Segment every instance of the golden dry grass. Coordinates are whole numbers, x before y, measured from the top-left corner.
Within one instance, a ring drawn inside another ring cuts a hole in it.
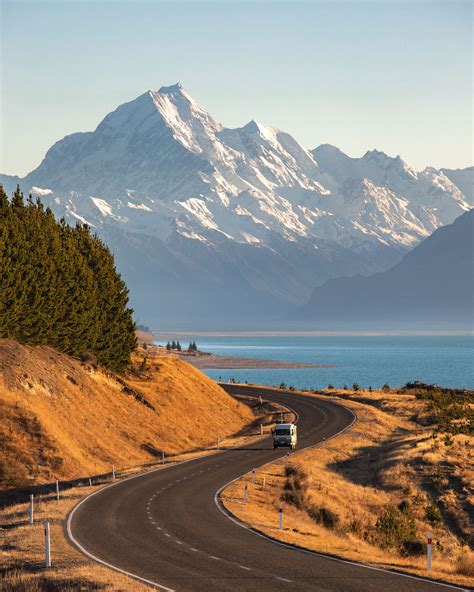
[[[435,541],[432,577],[464,585],[473,585],[473,553],[464,548],[447,526],[448,522],[467,535],[470,529],[469,512],[473,480],[473,441],[468,436],[455,436],[453,445],[447,446],[431,437],[431,430],[415,423],[412,419],[415,409],[423,404],[413,396],[388,393],[333,393],[334,400],[354,410],[359,418],[355,425],[338,437],[318,447],[295,453],[290,461],[309,476],[305,502],[311,507],[326,509],[339,520],[336,526],[327,528],[311,518],[306,508],[298,509],[288,502],[284,508],[284,530],[278,530],[278,509],[287,479],[283,461],[265,466],[258,474],[256,484],[252,487],[249,475],[229,486],[221,495],[225,506],[240,519],[266,534],[295,545],[361,562],[426,576],[426,560],[424,556],[407,556],[396,551],[382,549],[372,538],[377,518],[388,505],[397,506],[403,500],[408,503],[420,541],[424,541],[427,530],[433,531]],[[441,505],[446,523],[432,524],[427,520],[426,507],[433,498]],[[244,482],[249,486],[249,501],[244,503],[242,497]],[[442,467],[443,480],[435,480],[436,489],[432,488],[434,479]],[[455,482],[456,490],[449,488]]]
[[[217,434],[222,448],[246,445],[261,438],[258,424],[263,424],[265,433],[271,429],[274,417],[286,409],[278,405],[256,406],[252,398],[239,403],[199,371],[174,357],[149,356],[144,368],[123,379],[47,348],[24,347],[15,342],[4,340],[0,342],[0,442],[2,449],[0,476],[5,502],[0,514],[0,589],[14,592],[118,590],[139,592],[151,588],[90,561],[69,545],[64,535],[64,520],[71,509],[82,497],[96,490],[99,485],[89,486],[88,476],[109,472],[113,463],[119,477],[154,468],[161,468],[161,449],[166,451],[165,465],[217,452]],[[82,478],[82,485],[62,490],[59,502],[39,486],[54,479],[66,480]],[[44,543],[42,521],[50,519],[53,554],[53,569],[44,570]],[[28,525],[27,493],[31,488],[35,493],[35,525]],[[144,349],[135,357],[136,365],[140,367]],[[24,503],[12,503],[14,497],[24,498]],[[20,489],[5,491],[14,486]]]
[[[0,444],[3,452],[0,461],[0,484],[3,488],[44,483],[56,479],[71,479],[108,472],[113,463],[118,470],[156,460],[163,450],[169,455],[214,444],[218,435],[223,439],[242,430],[255,419],[251,410],[231,397],[213,381],[191,366],[173,357],[157,358],[150,362],[145,372],[131,375],[124,380],[46,347],[25,347],[13,341],[1,340],[0,345]]]

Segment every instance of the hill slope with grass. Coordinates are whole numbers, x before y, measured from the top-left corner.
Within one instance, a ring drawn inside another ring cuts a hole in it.
[[[205,375],[186,363],[173,357],[157,358],[140,365],[134,372],[122,378],[88,363],[77,360],[48,347],[24,346],[13,340],[0,340],[0,449],[0,489],[37,485],[57,479],[75,479],[110,471],[113,463],[117,469],[149,463],[161,456],[162,449],[168,455],[214,444],[218,433],[221,438],[240,431],[253,420],[253,415],[249,408],[233,399]]]

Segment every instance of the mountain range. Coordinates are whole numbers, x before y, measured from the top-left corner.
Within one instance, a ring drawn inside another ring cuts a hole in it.
[[[403,257],[401,262],[389,270],[366,277],[358,276],[333,279],[314,291],[307,305],[302,308],[299,315],[300,319],[315,321],[320,325],[335,327],[370,328],[419,327],[431,327],[467,330],[474,330],[474,209],[462,215],[453,223],[436,230],[433,234]]]
[[[39,196],[57,215],[72,223],[85,221],[99,234],[115,254],[117,265],[129,285],[138,320],[159,328],[254,328],[256,322],[270,325],[307,301],[315,288],[334,278],[358,274],[367,275],[388,269],[436,229],[450,223],[473,206],[472,181],[473,170],[426,169],[417,171],[398,156],[394,158],[374,149],[360,158],[352,158],[327,143],[311,151],[300,145],[290,134],[252,120],[241,128],[227,129],[204,110],[180,84],[145,93],[108,114],[93,132],[75,133],[53,144],[38,167],[23,178],[0,174],[0,181],[9,192],[19,183],[23,190]]]

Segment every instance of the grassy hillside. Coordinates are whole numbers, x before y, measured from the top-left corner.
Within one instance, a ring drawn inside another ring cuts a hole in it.
[[[182,361],[171,357],[155,358],[144,365],[137,364],[137,371],[122,379],[93,365],[71,358],[48,347],[23,346],[12,340],[0,340],[0,449],[0,489],[36,485],[56,479],[72,479],[110,471],[113,463],[117,469],[154,461],[163,449],[167,455],[206,446],[216,441],[217,433],[221,438],[239,431],[254,418],[250,409],[234,400],[204,374]]]

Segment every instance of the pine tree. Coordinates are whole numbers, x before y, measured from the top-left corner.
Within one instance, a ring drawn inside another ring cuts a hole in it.
[[[0,276],[1,286],[0,309],[0,337],[11,337],[24,343],[47,344],[73,355],[92,352],[101,364],[110,369],[121,371],[130,363],[130,354],[136,347],[135,325],[132,316],[133,311],[128,306],[128,289],[115,268],[113,257],[107,247],[84,224],[72,228],[62,219],[58,224],[49,208],[45,208],[38,198],[35,203],[30,195],[26,202],[18,186],[10,202],[0,185]]]

